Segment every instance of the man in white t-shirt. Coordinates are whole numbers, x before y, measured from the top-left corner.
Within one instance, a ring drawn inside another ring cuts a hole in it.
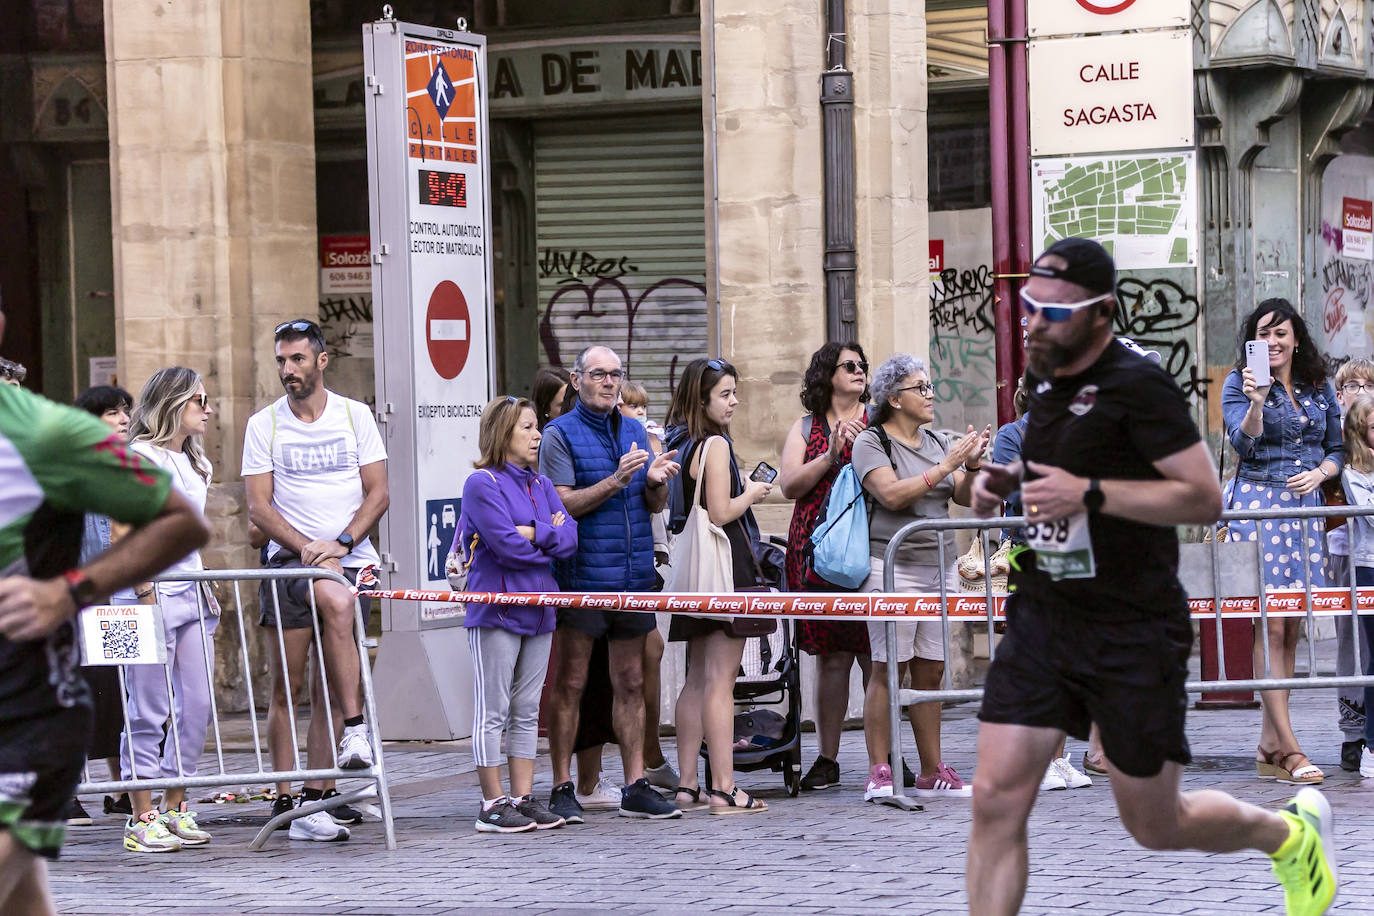
[[[286,395],[251,416],[246,429],[242,462],[251,522],[272,539],[267,548],[269,569],[313,566],[338,572],[355,581],[359,570],[379,560],[367,535],[389,506],[385,449],[369,406],[326,390],[322,374],[329,361],[322,330],[312,321],[302,319],[279,324],[274,333],[277,369]],[[319,617],[324,657],[334,708],[342,711],[343,733],[336,758],[341,768],[360,769],[374,765],[371,737],[362,714],[359,655],[354,626],[354,596],[342,583],[330,580],[289,580],[261,588],[262,625],[277,633],[277,607],[288,677],[281,670],[282,651],[274,646],[271,652],[274,680],[269,716],[269,741],[275,769],[289,768],[295,758],[286,706],[287,684],[301,683],[313,633],[311,589]],[[294,839],[347,840],[348,831],[322,812],[292,821],[290,835]],[[323,715],[323,703],[312,703],[312,720],[306,744],[309,767],[327,766],[329,724]],[[301,803],[321,798],[326,783],[307,781]],[[290,808],[289,785],[280,784],[275,815]]]

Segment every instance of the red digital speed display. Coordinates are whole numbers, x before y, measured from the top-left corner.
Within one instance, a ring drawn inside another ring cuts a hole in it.
[[[466,207],[466,178],[464,174],[420,169],[418,173],[419,189],[419,202],[424,205],[458,207]]]

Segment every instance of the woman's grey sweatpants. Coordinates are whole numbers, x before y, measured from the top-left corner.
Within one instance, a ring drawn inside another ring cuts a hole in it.
[[[500,752],[502,730],[507,732],[507,756],[531,760],[535,758],[540,700],[547,670],[553,633],[536,636],[521,635],[497,628],[469,627],[467,631],[475,678],[473,746],[475,762],[477,766],[498,766],[504,762]]]

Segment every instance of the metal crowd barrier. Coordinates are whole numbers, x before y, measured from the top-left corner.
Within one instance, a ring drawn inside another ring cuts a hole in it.
[[[226,762],[218,707],[214,695],[213,646],[202,628],[206,683],[210,684],[211,728],[214,759],[207,749],[200,762],[217,764],[217,772],[187,776],[181,753],[177,715],[170,716],[165,739],[176,747],[177,776],[140,779],[130,753],[131,779],[103,781],[90,779],[90,762],[76,794],[116,793],[143,790],[237,786],[251,783],[300,782],[306,780],[366,781],[363,787],[340,792],[335,797],[305,804],[269,819],[249,846],[260,851],[278,826],[308,815],[347,804],[376,801],[380,809],[387,850],[395,848],[395,832],[368,653],[365,643],[366,622],[356,590],[353,598],[356,644],[360,666],[363,709],[370,733],[374,765],[364,769],[343,769],[336,766],[312,769],[303,767],[295,710],[295,687],[290,678],[282,632],[280,582],[293,579],[332,580],[353,591],[349,581],[335,572],[317,568],[208,570],[152,580],[156,582],[232,583],[241,657],[243,667],[255,766],[239,769]],[[265,761],[263,736],[259,724],[252,668],[248,650],[248,631],[244,619],[241,583],[269,581],[274,606],[279,660],[286,683],[286,712],[290,727],[293,763],[286,770],[270,767],[270,749]],[[313,631],[311,640],[323,709],[311,708],[311,715],[324,715],[328,724],[331,757],[337,754],[338,736],[335,731],[321,629],[312,587],[310,594]],[[129,732],[129,712],[124,667],[118,669],[125,737]],[[172,710],[177,706],[170,666],[163,665]],[[196,588],[198,616],[203,624],[208,613],[200,586]],[[342,689],[357,690],[359,685],[345,685]]]
[[[1201,568],[1202,578],[1211,584],[1210,591],[1194,582],[1188,596],[1192,618],[1215,618],[1219,680],[1186,682],[1185,689],[1190,693],[1232,690],[1306,689],[1374,686],[1374,675],[1324,676],[1316,675],[1315,617],[1349,613],[1354,635],[1355,671],[1365,670],[1360,650],[1360,615],[1374,614],[1374,587],[1358,587],[1352,562],[1347,587],[1313,588],[1310,549],[1302,549],[1304,587],[1300,590],[1267,588],[1257,540],[1219,542],[1215,537],[1202,544],[1180,544],[1180,553],[1201,547],[1209,556]],[[884,553],[884,593],[895,592],[896,555],[902,544],[919,532],[973,530],[982,541],[984,563],[983,594],[990,660],[996,656],[995,622],[1004,618],[998,611],[1006,596],[992,592],[991,558],[996,548],[989,532],[998,529],[1017,529],[1029,524],[1027,517],[1016,517],[917,520],[902,527],[890,540]],[[900,690],[898,665],[886,666],[890,699],[891,763],[894,775],[901,772],[901,707],[921,702],[981,700],[983,688],[952,689],[951,667],[946,662],[941,690]],[[1258,618],[1264,654],[1264,677],[1227,680],[1221,626],[1224,618],[1239,616]],[[1307,621],[1309,674],[1285,678],[1273,677],[1269,654],[1268,622],[1271,616],[1288,617],[1300,615]],[[1220,524],[1249,521],[1282,520],[1318,520],[1315,526],[1323,557],[1327,554],[1325,518],[1332,517],[1360,517],[1374,515],[1374,507],[1332,506],[1316,508],[1233,510],[1222,513]],[[951,605],[964,603],[949,595],[946,577],[940,576],[939,603],[945,659],[950,656]],[[1238,570],[1223,563],[1220,552],[1232,546],[1255,545],[1255,564]],[[888,619],[884,625],[889,659],[896,658],[896,619]],[[894,779],[894,806],[914,807],[903,794],[899,779]],[[948,569],[944,538],[936,537],[938,568]],[[1356,553],[1357,543],[1352,525],[1351,554]],[[956,619],[970,620],[967,614],[956,614]],[[1286,608],[1271,613],[1271,604]]]

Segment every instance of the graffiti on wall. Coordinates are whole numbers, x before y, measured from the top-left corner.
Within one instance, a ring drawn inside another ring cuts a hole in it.
[[[1191,399],[1205,398],[1209,378],[1198,374],[1198,364],[1195,350],[1196,328],[1202,314],[1198,299],[1177,282],[1161,278],[1149,279],[1128,277],[1119,279],[1116,290],[1117,308],[1114,323],[1116,334],[1129,337],[1143,347],[1161,353],[1161,365],[1173,376],[1185,394]]]
[[[931,277],[929,302],[931,327],[930,338],[931,378],[936,391],[939,426],[960,429],[970,424],[981,427],[996,420],[995,389],[996,382],[993,325],[993,286],[991,269],[987,264],[965,269],[947,268]]]
[[[539,328],[540,341],[548,365],[570,367],[577,353],[587,346],[598,343],[615,349],[630,375],[647,386],[655,413],[665,413],[669,394],[675,385],[679,364],[705,354],[705,284],[694,279],[669,277],[646,283],[639,275],[640,268],[629,255],[608,255],[577,249],[545,249],[538,262],[543,300]]]
[[[359,293],[345,296],[330,296],[319,299],[318,317],[331,358],[354,357],[371,357],[373,353],[373,321],[372,298],[370,294]]]

